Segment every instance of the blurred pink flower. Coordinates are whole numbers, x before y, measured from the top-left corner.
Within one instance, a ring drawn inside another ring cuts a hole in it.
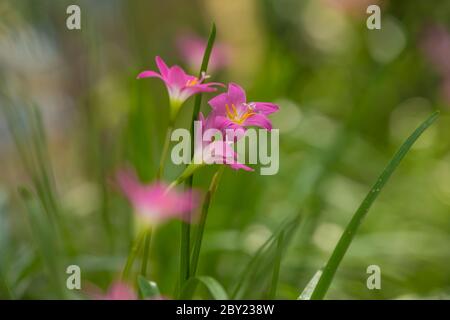
[[[190,191],[180,192],[170,188],[161,182],[157,182],[152,184],[141,184],[134,172],[130,170],[122,170],[117,173],[117,180],[123,192],[130,202],[138,214],[146,222],[154,224],[158,224],[173,218],[185,220],[190,220],[184,215],[195,208],[197,204],[197,194],[191,190]]]
[[[194,155],[194,158],[197,158],[201,156],[204,163],[209,164],[217,163],[218,164],[225,164],[236,170],[241,169],[248,171],[253,171],[253,169],[237,161],[237,155],[233,148],[233,144],[225,139],[225,137],[222,137],[222,140],[216,140],[209,142],[201,141],[202,150],[195,150],[196,155]],[[215,129],[220,131],[220,124],[221,120],[212,112],[206,119],[201,112],[199,115],[199,120],[201,123],[203,135],[208,129]],[[201,145],[197,143],[196,145]],[[201,152],[203,154],[198,154]]]
[[[441,89],[441,94],[444,99],[447,103],[448,104],[450,104],[450,74],[448,77],[443,79],[441,86],[440,91]]]
[[[450,34],[448,30],[444,27],[440,25],[428,25],[424,30],[423,35],[420,42],[422,48],[425,55],[432,64],[436,71],[445,77],[450,76]]]
[[[137,77],[138,79],[152,77],[160,78],[166,85],[168,91],[171,104],[171,114],[172,120],[179,108],[190,96],[200,92],[211,92],[217,89],[213,87],[222,84],[214,82],[206,83],[202,82],[208,77],[204,73],[201,78],[186,74],[182,68],[176,65],[169,68],[162,59],[158,55],[155,59],[160,73],[150,70],[141,72]]]
[[[273,125],[267,116],[279,110],[279,107],[275,104],[267,102],[246,102],[246,94],[242,87],[231,82],[228,87],[228,92],[220,94],[208,101],[213,110],[211,115],[215,117],[215,126],[221,130],[228,129],[243,129],[249,126],[255,126],[271,130]]]
[[[324,3],[346,14],[356,17],[364,17],[368,14],[366,12],[368,6],[373,5],[381,5],[383,1],[379,0],[323,0]]]
[[[112,284],[108,290],[105,294],[91,294],[92,297],[97,300],[137,300],[138,298],[136,294],[133,290],[127,283],[119,281],[117,281],[112,283]]]
[[[420,41],[420,45],[425,55],[436,71],[441,77],[440,92],[443,99],[448,103],[450,103],[450,32],[442,25],[433,24],[425,27]]]
[[[206,48],[207,42],[206,40],[196,35],[192,34],[184,34],[179,36],[177,40],[177,46],[181,56],[186,61],[189,66],[190,70],[198,70],[200,69],[204,53]],[[229,64],[229,47],[223,44],[216,41],[213,47],[210,58],[208,68],[212,72],[221,69],[225,67]]]

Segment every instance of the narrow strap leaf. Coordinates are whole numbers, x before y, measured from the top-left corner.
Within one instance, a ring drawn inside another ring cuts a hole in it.
[[[337,270],[360,225],[370,208],[393,173],[415,142],[421,135],[438,117],[440,111],[436,111],[427,119],[408,137],[395,154],[383,171],[353,216],[351,220],[345,229],[329,260],[326,265],[314,291],[311,296],[311,299],[323,299],[327,292]]]
[[[322,270],[318,270],[314,275],[302,292],[298,298],[298,300],[310,300],[312,294],[322,274]]]
[[[227,293],[221,284],[215,279],[211,277],[207,276],[197,276],[189,279],[186,283],[182,291],[181,298],[184,299],[190,299],[195,291],[198,283],[203,284],[208,290],[212,297],[216,300],[228,300],[229,298]]]
[[[147,279],[142,276],[138,276],[138,283],[139,289],[143,299],[148,298],[158,297],[161,296],[160,291],[157,284],[155,282],[147,280]]]

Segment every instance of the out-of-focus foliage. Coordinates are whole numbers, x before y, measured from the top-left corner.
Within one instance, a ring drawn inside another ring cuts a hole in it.
[[[450,3],[446,1],[374,1],[381,6],[382,30],[366,29],[366,1],[310,0],[205,0],[201,1],[89,0],[0,1],[0,159],[0,298],[75,298],[84,296],[65,289],[66,267],[72,264],[81,266],[83,288],[106,287],[119,276],[135,232],[131,210],[112,181],[116,169],[128,164],[135,166],[142,180],[154,180],[168,119],[167,93],[159,81],[134,79],[141,70],[154,68],[153,57],[159,55],[171,64],[189,65],[177,51],[176,38],[188,31],[206,37],[212,21],[217,24],[217,40],[230,48],[229,66],[212,74],[213,80],[243,84],[250,100],[277,102],[281,110],[274,118],[274,127],[280,129],[280,172],[272,177],[226,169],[208,214],[198,274],[217,278],[230,295],[244,283],[240,275],[268,238],[269,242],[248,287],[238,290],[243,298],[268,298],[277,243],[269,240],[272,234],[284,229],[285,246],[281,263],[277,299],[296,299],[317,270],[326,262],[347,222],[396,148],[429,113],[440,108],[441,119],[422,136],[389,182],[360,229],[332,283],[328,299],[449,298],[450,292],[450,213],[450,73],[439,57],[450,57]],[[172,297],[177,281],[180,228],[176,221],[159,228],[152,237],[150,278],[156,281],[163,296]],[[81,7],[82,30],[66,29],[66,7],[75,3]],[[380,265],[382,276],[382,290],[367,290],[367,266]],[[194,186],[205,191],[215,170],[207,167],[194,177]],[[193,98],[184,107],[176,126],[189,128]],[[181,169],[171,164],[166,171],[167,181],[175,178]],[[198,297],[208,297],[207,290],[199,288]],[[37,107],[42,116],[43,129],[37,120]],[[18,152],[15,141],[25,153]]]

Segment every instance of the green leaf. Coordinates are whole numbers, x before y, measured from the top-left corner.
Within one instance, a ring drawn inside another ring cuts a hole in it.
[[[191,276],[195,276],[197,269],[201,247],[207,217],[211,201],[216,191],[222,174],[223,174],[224,166],[221,166],[218,170],[214,175],[211,181],[210,186],[207,193],[206,193],[202,208],[200,219],[197,229],[193,249],[191,263]]]
[[[415,142],[421,135],[438,117],[440,111],[436,111],[427,119],[408,137],[395,154],[383,171],[355,213],[344,231],[331,256],[323,270],[323,273],[312,294],[310,299],[323,299],[327,292],[337,270],[361,223],[367,214],[370,208],[393,173]]]
[[[138,284],[140,292],[141,292],[142,298],[149,298],[158,297],[161,295],[158,286],[155,282],[147,280],[147,279],[142,276],[138,276]]]
[[[274,266],[271,285],[269,290],[268,299],[273,300],[276,296],[276,292],[279,278],[279,274],[283,252],[283,240],[284,234],[282,231],[278,239],[278,243],[277,248],[275,254]]]
[[[298,298],[298,300],[310,300],[312,294],[322,274],[322,270],[318,270],[314,275],[313,277],[304,289],[303,291]]]
[[[181,299],[190,299],[195,291],[198,283],[203,284],[208,290],[211,296],[216,300],[228,300],[229,298],[227,293],[223,287],[218,281],[211,277],[207,276],[197,276],[189,279],[186,283],[181,293]]]
[[[181,224],[181,231],[180,272],[179,287],[183,288],[185,281],[189,279],[190,273],[190,224],[183,222]],[[216,28],[214,22],[212,26],[203,58],[202,63],[199,74],[199,77],[201,77],[202,72],[206,72],[214,43],[216,34]],[[195,96],[194,107],[192,116],[191,127],[190,132],[192,137],[194,134],[194,122],[197,118],[199,113],[202,99],[201,92]],[[186,180],[185,184],[187,188],[192,188],[193,184],[193,174]],[[194,150],[194,141],[192,138],[191,145],[191,150]]]
[[[243,299],[249,291],[250,289],[255,293],[255,285],[260,284],[261,286],[270,274],[270,268],[275,260],[277,252],[277,245],[280,244],[280,238],[283,236],[282,246],[280,247],[284,250],[288,246],[300,223],[301,217],[299,213],[293,217],[288,217],[282,222],[278,228],[261,246],[249,261],[239,278],[232,294],[232,299]]]

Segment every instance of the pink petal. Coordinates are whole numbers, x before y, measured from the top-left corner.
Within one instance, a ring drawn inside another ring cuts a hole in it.
[[[168,75],[167,79],[169,84],[172,86],[176,86],[180,88],[184,87],[190,78],[187,75],[181,67],[175,65],[169,69]]]
[[[253,102],[253,103],[255,106],[255,111],[261,112],[262,113],[266,115],[268,115],[278,111],[279,110],[279,106],[273,103],[265,102]]]
[[[96,300],[137,300],[138,297],[131,287],[126,283],[119,281],[115,281],[110,287],[106,293],[100,293],[97,288],[93,288],[89,294],[90,297]]]
[[[172,189],[168,190],[166,185],[160,182],[156,182],[151,184],[144,184],[140,183],[134,172],[130,170],[120,170],[117,175],[117,180],[121,188],[136,212],[139,215],[152,223],[159,223],[171,218],[176,218],[183,219],[183,213],[193,210],[198,204],[196,193],[191,190],[183,192],[179,192]]]
[[[242,87],[234,83],[230,83],[228,89],[228,102],[237,106],[246,102],[246,96],[245,92]]]
[[[169,69],[165,62],[164,63],[163,59],[158,56],[156,56],[155,61],[157,66],[160,71],[160,72],[163,77],[167,77],[168,75]]]
[[[228,102],[228,94],[226,93],[222,93],[209,100],[208,103],[212,108],[213,109],[219,113],[224,114],[226,114],[226,106],[225,106]]]
[[[254,171],[254,169],[243,164],[237,162],[233,164],[228,165],[233,169],[236,170],[242,169],[246,171]]]
[[[245,120],[244,125],[245,126],[255,126],[263,128],[265,128],[270,131],[272,129],[272,125],[270,120],[263,114],[254,114]]]
[[[139,79],[151,77],[155,77],[163,79],[162,78],[162,76],[156,72],[149,70],[148,71],[144,71],[140,73],[139,74],[137,77]]]

